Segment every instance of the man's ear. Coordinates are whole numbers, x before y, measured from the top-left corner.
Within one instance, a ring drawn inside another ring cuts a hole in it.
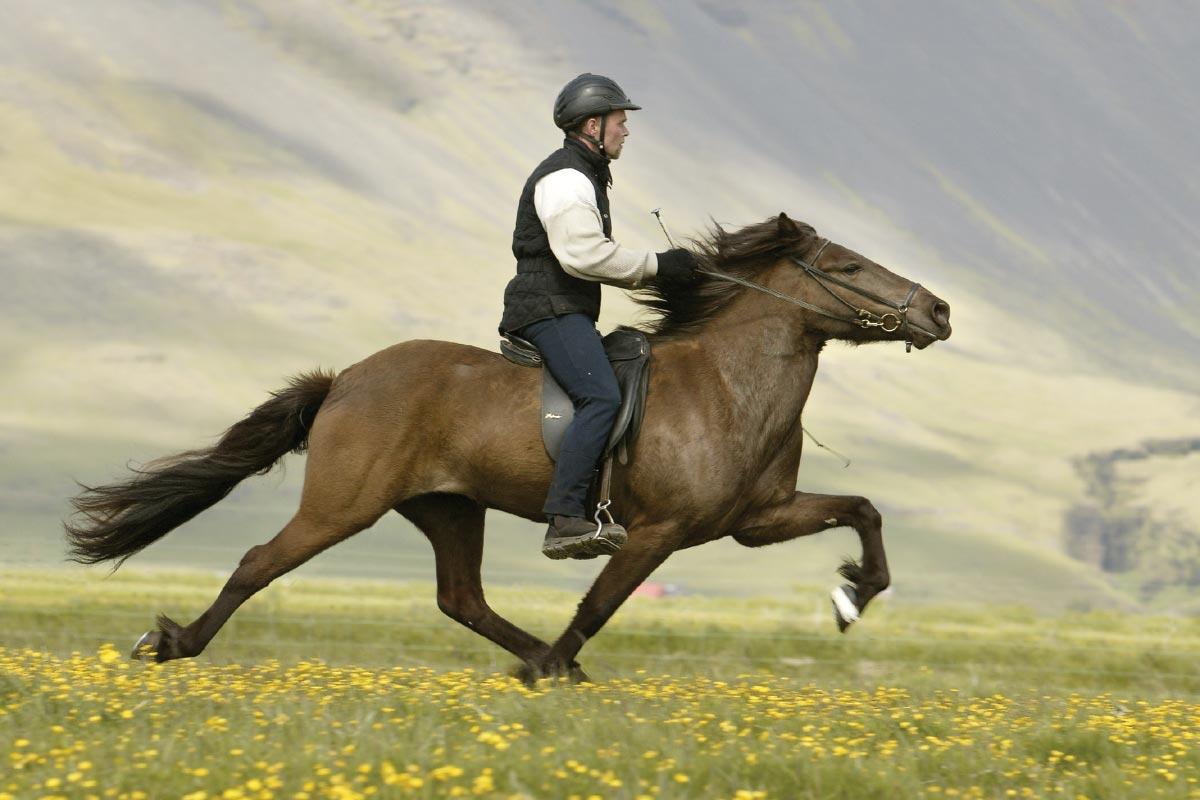
[[[799,228],[793,220],[789,218],[785,212],[781,211],[777,218],[778,233],[780,238],[788,240],[797,239],[801,238],[802,234]]]

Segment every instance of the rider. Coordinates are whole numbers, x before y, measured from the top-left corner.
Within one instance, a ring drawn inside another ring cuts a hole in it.
[[[620,406],[619,388],[596,328],[601,299],[600,282],[634,288],[649,280],[685,283],[695,279],[696,261],[690,251],[680,248],[657,253],[624,248],[612,240],[608,188],[611,184],[610,161],[619,158],[627,135],[626,112],[639,109],[612,79],[584,72],[566,84],[554,102],[554,122],[566,135],[562,146],[541,162],[527,179],[519,199],[512,245],[518,272],[505,288],[501,333],[512,332],[536,345],[546,366],[571,399],[576,413],[564,437],[543,511],[550,521],[542,551],[550,558],[586,558],[615,551],[625,539],[619,526],[602,526],[587,519],[586,499]]]

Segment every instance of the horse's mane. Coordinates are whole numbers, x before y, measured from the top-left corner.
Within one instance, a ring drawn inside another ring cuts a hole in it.
[[[792,220],[782,213],[765,221],[730,231],[714,221],[706,233],[690,241],[701,268],[749,279],[789,251],[805,251],[816,239],[816,231],[808,224]],[[702,275],[697,282],[684,286],[651,284],[633,294],[634,301],[651,311],[651,319],[637,327],[658,339],[694,332],[715,316],[743,288],[737,284]]]

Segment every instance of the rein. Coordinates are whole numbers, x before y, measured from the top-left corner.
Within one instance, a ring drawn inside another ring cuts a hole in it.
[[[913,328],[936,339],[935,334],[918,325],[910,322],[907,316],[909,305],[921,287],[919,283],[912,283],[906,297],[902,303],[896,303],[871,292],[848,283],[815,266],[826,246],[831,242],[823,238],[810,263],[797,256],[790,256],[791,260],[803,269],[828,294],[852,312],[853,316],[839,315],[808,302],[743,278],[712,270],[698,269],[698,273],[747,287],[801,307],[825,317],[866,329],[877,327],[888,333],[904,328],[906,352],[911,352]],[[878,303],[893,310],[882,314],[855,305],[833,290],[829,284],[843,288],[861,297]]]

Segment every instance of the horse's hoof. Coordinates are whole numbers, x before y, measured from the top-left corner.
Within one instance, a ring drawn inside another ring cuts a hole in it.
[[[156,629],[153,629],[143,634],[134,645],[130,654],[130,659],[141,661],[155,661],[162,638],[162,632]]]
[[[856,603],[856,592],[853,586],[844,584],[831,591],[831,599],[833,607],[834,618],[840,632],[845,632],[849,626],[858,620],[860,615]]]
[[[576,663],[566,665],[551,663],[536,663],[526,662],[517,666],[510,672],[511,676],[519,680],[529,688],[534,688],[541,679],[546,678],[559,681],[564,680],[572,684],[583,683],[590,683],[591,679],[583,669]]]
[[[541,675],[540,669],[531,663],[525,662],[514,668],[510,673],[511,676],[519,680],[528,688],[534,688]]]

